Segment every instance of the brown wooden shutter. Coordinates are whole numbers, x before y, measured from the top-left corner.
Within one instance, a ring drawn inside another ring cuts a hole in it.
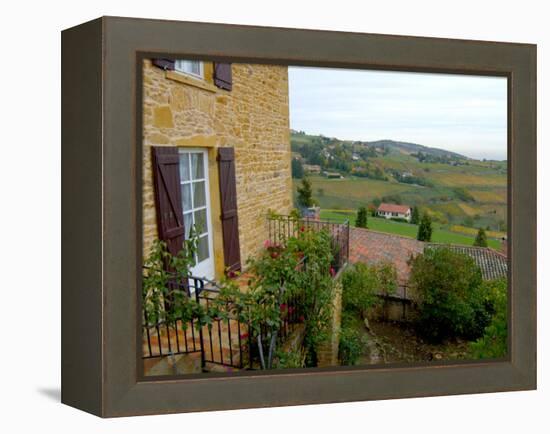
[[[233,148],[218,148],[218,158],[219,176],[221,203],[221,214],[223,238],[225,266],[228,271],[241,271],[241,266],[239,236],[237,204],[235,164],[235,156]]]
[[[175,68],[175,61],[174,59],[158,58],[156,59],[152,59],[152,64],[162,69],[167,70],[174,70]]]
[[[157,222],[159,238],[167,243],[168,250],[172,255],[176,255],[183,247],[184,237],[185,232],[184,227],[179,168],[179,158],[178,149],[174,147],[152,147],[153,167],[153,173],[155,192],[155,199]]]
[[[218,87],[227,90],[232,90],[232,71],[230,63],[214,63],[214,84]]]

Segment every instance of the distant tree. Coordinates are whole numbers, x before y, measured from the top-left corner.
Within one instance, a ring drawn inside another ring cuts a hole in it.
[[[380,198],[376,197],[372,200],[372,204],[377,208],[381,203],[382,202]]]
[[[420,241],[424,241],[429,242],[431,241],[432,231],[432,222],[430,216],[426,213],[424,213],[420,222],[420,224],[418,230],[417,239]]]
[[[302,164],[300,160],[296,158],[293,158],[291,164],[292,177],[298,179],[300,179],[304,177],[304,169]]]
[[[377,207],[373,204],[369,204],[368,206],[368,210],[371,215],[371,216],[376,217],[377,209]]]
[[[362,206],[358,208],[358,210],[355,223],[356,227],[363,228],[367,228],[367,211],[366,207]]]
[[[324,197],[324,189],[322,188],[318,188],[317,191],[318,195],[322,197],[323,195]]]
[[[486,247],[488,246],[486,233],[484,229],[483,228],[479,228],[478,232],[474,241],[474,246],[482,247]]]
[[[419,210],[417,206],[414,206],[412,210],[411,221],[412,224],[419,224],[420,218],[419,214]]]
[[[314,206],[314,201],[312,195],[312,188],[311,183],[307,177],[303,177],[300,185],[297,189],[298,194],[297,201],[300,206],[308,208]]]

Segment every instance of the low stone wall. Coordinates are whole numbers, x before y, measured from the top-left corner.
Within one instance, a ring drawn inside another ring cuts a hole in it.
[[[414,303],[410,300],[389,297],[384,299],[382,303],[378,306],[370,309],[367,316],[369,320],[407,322],[413,321],[417,315],[417,310]]]
[[[317,356],[318,367],[339,366],[338,357],[339,341],[341,324],[342,306],[342,281],[341,276],[345,268],[344,266],[335,277],[335,283],[333,305],[331,329],[329,342],[327,342],[318,349]]]

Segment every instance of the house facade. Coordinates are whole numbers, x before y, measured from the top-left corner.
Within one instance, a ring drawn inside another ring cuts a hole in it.
[[[381,203],[377,209],[377,216],[383,217],[387,219],[396,218],[400,218],[405,219],[410,222],[411,218],[411,208],[406,205],[400,205],[384,203]]]
[[[288,75],[286,66],[219,63],[178,59],[155,59],[143,61],[143,256],[147,256],[154,240],[159,238],[167,242],[169,250],[176,252],[190,235],[190,229],[195,228],[198,235],[197,263],[192,271],[195,276],[217,279],[228,269],[241,270],[247,258],[259,251],[268,234],[266,215],[269,210],[286,215],[292,210],[291,156],[289,130]]]

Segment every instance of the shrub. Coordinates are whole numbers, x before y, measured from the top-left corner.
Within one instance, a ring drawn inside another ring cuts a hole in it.
[[[367,209],[363,206],[361,206],[358,210],[355,223],[356,227],[363,228],[367,228]]]
[[[299,349],[297,350],[293,350],[288,352],[280,351],[277,352],[277,357],[275,365],[277,369],[302,368],[305,366],[305,354],[303,349]]]
[[[471,357],[476,359],[485,358],[497,358],[504,357],[507,352],[507,279],[500,279],[484,283],[487,289],[488,301],[491,305],[494,311],[491,321],[485,329],[482,337],[471,343],[469,348]]]
[[[481,271],[472,258],[464,254],[454,252],[447,248],[432,248],[425,251],[411,260],[411,275],[409,283],[418,296],[419,314],[417,321],[417,327],[420,334],[427,339],[436,342],[452,337],[462,337],[468,339],[475,339],[482,335],[484,329],[488,324],[493,313],[482,283]]]
[[[342,297],[343,309],[346,311],[354,311],[363,314],[371,308],[377,305],[381,301],[377,294],[382,293],[390,293],[394,292],[397,284],[396,272],[394,266],[390,263],[385,263],[377,265],[370,265],[362,263],[357,263],[345,271],[342,277],[343,290]]]
[[[478,232],[474,241],[474,246],[483,247],[487,247],[488,245],[486,233],[484,229],[480,228]]]
[[[409,223],[409,221],[407,219],[399,217],[392,217],[389,219],[396,222]]]
[[[355,365],[360,356],[363,354],[366,337],[361,336],[357,326],[361,327],[363,324],[354,324],[357,320],[344,314],[342,318],[342,326],[340,330],[339,339],[338,357],[340,361],[341,365]]]

